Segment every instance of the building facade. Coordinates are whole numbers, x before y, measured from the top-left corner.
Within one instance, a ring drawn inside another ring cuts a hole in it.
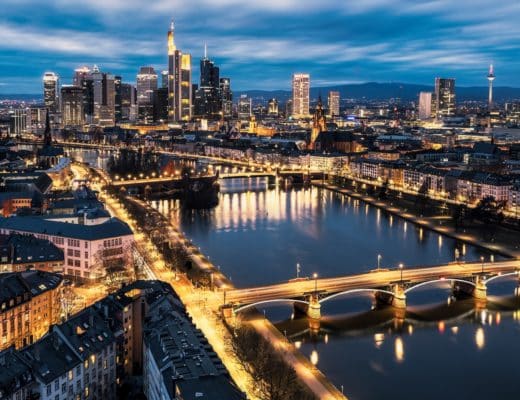
[[[292,84],[292,113],[293,117],[298,118],[304,118],[309,117],[310,113],[309,111],[310,103],[310,74],[303,74],[299,73],[293,75]]]

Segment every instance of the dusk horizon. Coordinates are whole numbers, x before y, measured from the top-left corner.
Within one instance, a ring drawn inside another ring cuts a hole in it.
[[[194,76],[198,76],[198,61],[203,55],[205,42],[208,47],[208,56],[219,64],[222,76],[230,77],[233,91],[290,89],[292,74],[298,72],[310,73],[312,87],[320,87],[371,82],[390,82],[432,85],[435,77],[455,78],[459,87],[486,86],[486,76],[490,63],[495,65],[497,87],[520,87],[519,62],[513,55],[519,50],[520,30],[508,19],[520,6],[517,2],[508,0],[497,5],[480,0],[470,8],[444,0],[416,3],[405,0],[397,3],[383,0],[345,6],[329,1],[319,4],[308,1],[264,2],[260,4],[242,4],[234,0],[217,3],[199,0],[185,6],[168,0],[145,6],[141,1],[82,1],[77,4],[62,0],[52,0],[36,14],[29,11],[40,2],[33,0],[6,0],[8,6],[0,23],[0,35],[6,39],[0,43],[1,65],[0,92],[12,94],[41,92],[41,78],[46,71],[56,72],[64,84],[71,83],[74,69],[81,66],[98,64],[103,70],[121,76],[124,82],[134,82],[140,66],[152,66],[159,72],[167,67],[166,36],[172,17],[175,22],[175,38],[177,47],[192,55]],[[27,58],[37,59],[35,63],[26,63]]]

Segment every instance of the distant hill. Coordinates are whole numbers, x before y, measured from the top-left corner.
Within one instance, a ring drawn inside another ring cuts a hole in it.
[[[417,100],[419,92],[424,91],[433,91],[433,86],[402,83],[382,83],[368,82],[370,83],[341,85],[322,87],[311,87],[311,98],[315,100],[320,94],[325,101],[330,90],[339,91],[341,98],[345,98],[375,100],[387,100],[393,98],[399,98],[404,101],[410,101]],[[290,91],[277,90],[273,91],[251,90],[234,92],[236,99],[242,94],[246,94],[253,98],[267,100],[274,97],[283,103],[292,96]],[[462,101],[474,100],[477,101],[486,101],[489,88],[485,87],[456,87],[457,100]],[[497,87],[493,89],[495,101],[502,102],[515,99],[520,101],[520,88],[502,87]]]
[[[404,101],[411,101],[418,100],[419,91],[433,91],[433,86],[404,83],[385,83],[367,82],[369,83],[340,85],[321,87],[311,87],[311,99],[316,99],[320,94],[325,102],[329,91],[339,91],[342,99],[348,98],[362,100],[360,99],[373,100],[387,100],[393,98],[399,98]],[[243,91],[234,91],[234,100],[236,101],[242,93],[259,101],[263,100],[267,101],[272,98],[276,98],[279,102],[283,103],[292,97],[291,91],[287,90],[274,90],[270,91],[262,90],[247,90]],[[466,87],[456,86],[456,95],[458,101],[486,101],[488,93],[488,86],[474,87]],[[494,99],[498,102],[503,102],[513,100],[520,101],[520,88],[506,87],[494,87]],[[0,100],[4,99],[30,101],[42,101],[42,95],[36,94],[0,94]]]

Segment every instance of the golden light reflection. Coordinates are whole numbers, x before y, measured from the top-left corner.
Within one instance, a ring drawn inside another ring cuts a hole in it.
[[[325,344],[328,344],[329,340],[329,338],[328,334],[325,334],[324,341]]]
[[[451,332],[456,335],[458,333],[459,329],[459,327],[458,326],[455,326],[451,327]]]
[[[475,335],[475,342],[477,346],[478,349],[483,349],[485,345],[485,340],[484,329],[481,327],[479,327],[476,332]]]
[[[394,345],[394,348],[396,361],[400,363],[404,361],[404,345],[401,337],[396,337]]]
[[[409,335],[412,335],[414,330],[413,325],[408,325],[408,331]]]
[[[499,312],[498,311],[495,317],[495,321],[496,325],[499,325],[501,322],[501,313]]]
[[[310,356],[310,360],[313,365],[316,366],[318,363],[319,359],[318,352],[315,350],[313,350]]]
[[[445,322],[443,321],[439,321],[438,325],[438,329],[439,333],[443,334],[445,331]]]
[[[375,334],[374,335],[374,340],[375,346],[376,348],[380,348],[382,345],[384,341],[384,337],[385,337],[384,333],[377,333]]]

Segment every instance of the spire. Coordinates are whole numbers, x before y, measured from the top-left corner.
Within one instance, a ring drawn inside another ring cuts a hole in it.
[[[207,42],[204,42],[204,59],[207,59]]]
[[[170,30],[172,32],[174,32],[174,22],[173,18],[171,19]]]
[[[47,109],[46,112],[46,123],[44,133],[44,146],[51,146],[52,144],[52,140],[50,124],[50,119],[49,115],[50,115],[49,109]]]

